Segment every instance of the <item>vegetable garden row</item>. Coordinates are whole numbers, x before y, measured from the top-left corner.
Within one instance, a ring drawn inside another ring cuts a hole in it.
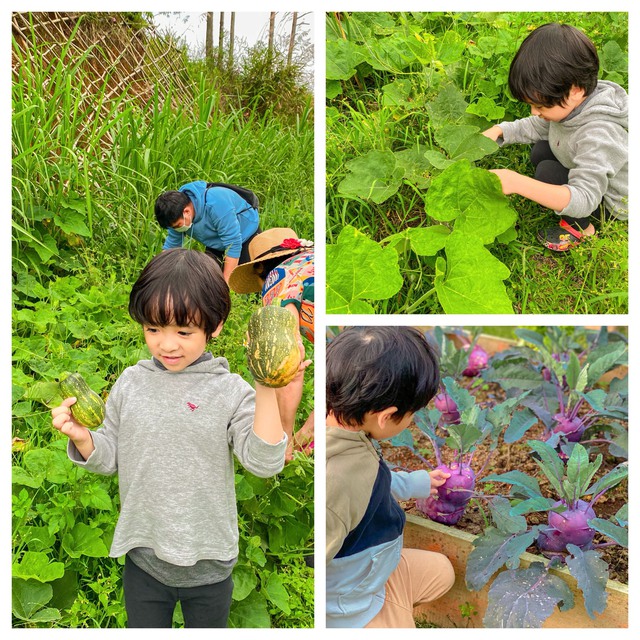
[[[441,468],[452,474],[436,496],[406,504],[406,509],[415,515],[477,534],[461,579],[470,593],[489,588],[483,622],[488,627],[541,627],[554,612],[573,609],[575,602],[574,592],[554,570],[564,566],[575,580],[586,612],[594,620],[607,609],[607,580],[627,581],[628,512],[626,487],[628,472],[628,427],[627,342],[623,332],[553,327],[537,330],[520,328],[513,330],[517,339],[493,354],[481,347],[483,339],[477,328],[466,331],[437,328],[429,333],[442,351],[442,389],[431,406],[415,415],[413,426],[381,447],[385,458],[393,466],[404,469]],[[520,556],[528,549],[539,556],[530,566],[520,566]],[[626,626],[627,621],[619,619],[616,626]],[[586,618],[581,626],[591,626]]]

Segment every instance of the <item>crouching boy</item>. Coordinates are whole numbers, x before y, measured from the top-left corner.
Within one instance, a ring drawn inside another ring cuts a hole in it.
[[[454,581],[453,567],[446,556],[428,551],[403,548],[404,511],[396,501],[430,496],[450,475],[439,471],[391,472],[376,450],[373,441],[393,437],[409,426],[414,412],[426,406],[438,389],[439,374],[437,357],[421,333],[412,327],[352,327],[339,334],[327,347],[326,368],[327,424],[326,436],[327,476],[326,499],[326,627],[415,627],[413,607],[437,599],[450,589]]]

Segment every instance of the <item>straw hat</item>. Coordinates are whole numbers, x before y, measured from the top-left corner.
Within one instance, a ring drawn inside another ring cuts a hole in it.
[[[230,288],[238,293],[244,293],[259,292],[262,288],[263,282],[255,272],[253,265],[278,257],[296,254],[313,246],[312,242],[299,239],[295,231],[289,228],[272,228],[257,234],[251,241],[248,248],[250,260],[238,266],[232,271],[229,282]]]

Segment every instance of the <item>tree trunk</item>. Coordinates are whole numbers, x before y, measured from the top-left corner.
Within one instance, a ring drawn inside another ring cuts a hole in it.
[[[217,62],[218,68],[222,70],[223,64],[223,57],[224,35],[224,12],[221,12],[220,15],[219,32],[218,51]]]
[[[205,59],[207,64],[213,67],[213,20],[214,16],[213,12],[206,12],[206,25],[205,48]]]
[[[275,21],[276,12],[270,12],[269,27],[268,41],[267,58],[267,65],[270,70],[273,55],[274,41]]]
[[[287,65],[291,67],[293,57],[293,53],[294,49],[296,32],[298,12],[293,12],[292,21],[292,25],[290,37],[288,53],[287,60]]]
[[[230,35],[229,54],[229,58],[228,67],[231,72],[233,70],[234,60],[234,55],[235,21],[235,12],[231,12],[230,25]]]

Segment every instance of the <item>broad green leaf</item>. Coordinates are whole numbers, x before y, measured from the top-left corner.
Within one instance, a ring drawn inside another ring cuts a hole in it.
[[[438,60],[444,65],[452,64],[458,62],[461,58],[466,47],[466,42],[455,30],[450,30],[445,32],[442,36],[437,39],[438,48],[436,55]]]
[[[392,247],[384,248],[349,225],[342,229],[335,245],[327,245],[326,250],[327,265],[331,265],[327,272],[327,313],[373,313],[373,308],[364,300],[377,300],[386,299],[396,294],[402,286],[402,277],[399,270],[397,253]]]
[[[481,134],[478,127],[469,125],[445,125],[436,132],[435,138],[438,143],[447,153],[451,160],[467,159],[472,162],[480,159],[498,149],[498,145],[491,139]]]
[[[407,231],[407,236],[410,241],[411,248],[417,255],[424,256],[432,256],[444,248],[447,238],[451,231],[443,225],[433,225],[425,228],[409,228]]]
[[[269,628],[271,621],[268,609],[268,605],[265,595],[256,591],[252,591],[247,597],[238,602],[233,601],[229,617],[228,624],[229,628]]]
[[[282,611],[286,614],[290,614],[291,610],[289,606],[289,594],[285,588],[283,580],[281,576],[275,572],[272,572],[263,586],[263,589],[268,600],[278,607]]]
[[[326,41],[326,80],[346,80],[355,74],[357,66],[364,60],[364,56],[359,45],[349,40],[339,39]]]
[[[434,283],[439,300],[445,313],[512,313],[513,309],[503,281],[509,276],[510,272],[508,268],[490,253],[479,239],[470,237],[456,230],[447,238],[445,249],[447,260],[439,258],[436,262],[436,274]]]
[[[537,479],[518,470],[513,470],[502,474],[490,474],[482,479],[483,482],[502,482],[511,484],[515,488],[517,493],[521,493],[529,497],[535,498],[541,496],[540,488]]]
[[[64,573],[64,562],[52,562],[48,555],[43,552],[37,552],[27,551],[23,555],[19,562],[13,563],[12,568],[12,576],[26,580],[33,579],[42,582],[48,582],[62,577]]]
[[[606,607],[607,599],[606,585],[608,578],[608,567],[606,562],[602,560],[596,551],[589,551],[583,552],[577,545],[567,544],[567,551],[572,555],[566,557],[566,563],[572,575],[576,579],[583,594],[585,607],[590,617],[595,618],[595,613],[602,613]]]
[[[416,60],[416,55],[407,38],[403,33],[395,32],[387,37],[370,41],[362,50],[366,60],[375,70],[398,72],[403,70]]]
[[[389,149],[383,151],[373,150],[362,156],[349,161],[346,166],[350,173],[338,184],[338,192],[346,196],[372,200],[374,203],[380,204],[396,193],[402,182],[404,175],[404,169],[398,165],[395,154]]]
[[[605,44],[600,53],[603,68],[609,73],[627,73],[628,69],[628,59],[627,54],[623,51],[618,43],[612,40]]]
[[[51,548],[55,543],[56,539],[47,526],[31,526],[27,525],[19,528],[17,533],[21,542],[26,545],[30,551],[44,551]]]
[[[27,486],[34,488],[38,488],[44,482],[44,473],[33,475],[20,466],[14,465],[12,468],[12,484]]]
[[[425,154],[427,150],[424,145],[416,144],[414,147],[400,151],[394,152],[397,164],[400,167],[404,170],[404,180],[413,184],[421,189],[425,189],[431,184],[431,173],[432,166]]]
[[[111,498],[106,489],[96,484],[85,484],[80,495],[80,500],[83,506],[94,508],[100,510],[105,510],[109,511],[113,510],[113,506]]]
[[[475,115],[482,117],[489,121],[503,120],[505,113],[504,107],[497,105],[491,97],[481,96],[476,102],[471,104],[467,107],[466,112]]]
[[[608,537],[618,544],[628,549],[628,529],[617,525],[608,520],[599,518],[595,518],[588,521],[588,525],[600,533]]]
[[[26,580],[15,578],[12,581],[12,613],[21,620],[30,621],[39,609],[40,610],[51,600],[53,593],[51,585],[47,584],[43,584],[33,580]]]
[[[232,598],[235,601],[240,601],[246,598],[256,587],[258,579],[255,571],[251,566],[244,564],[237,564],[233,570],[233,584],[234,582]]]
[[[82,556],[99,557],[108,557],[108,550],[102,538],[103,532],[101,529],[91,527],[81,522],[75,524],[71,531],[64,534],[62,544],[65,551],[73,558],[78,558]]]
[[[506,571],[498,575],[492,584],[488,594],[487,608],[483,621],[485,627],[494,628],[540,628],[543,624],[554,612],[559,604],[562,611],[574,607],[573,595],[570,588],[562,578],[548,573],[543,563],[535,561],[528,568]]]
[[[435,99],[427,105],[426,109],[432,123],[436,129],[444,125],[449,124],[456,123],[464,117],[468,104],[459,89],[453,84],[446,84],[440,91]]]
[[[338,80],[327,80],[326,85],[326,96],[327,100],[332,100],[342,93],[342,83]]]
[[[492,243],[497,236],[514,225],[517,215],[502,192],[499,179],[489,171],[475,167],[467,160],[458,160],[432,181],[432,185],[427,194],[426,209],[428,215],[440,221],[456,220],[454,230],[464,234],[470,241],[479,240],[484,244]]]
[[[402,106],[410,104],[409,98],[412,88],[412,82],[408,79],[402,78],[394,80],[394,81],[382,87],[383,96],[382,103],[386,106]]]
[[[513,534],[507,535],[490,526],[486,531],[484,535],[477,538],[473,542],[474,548],[469,555],[467,563],[465,580],[468,588],[473,591],[480,590],[498,570],[508,563],[518,565],[520,556],[533,542],[537,533],[536,528],[521,534]]]
[[[78,235],[86,237],[90,237],[91,233],[85,222],[86,218],[86,214],[78,212],[68,208],[61,210],[61,212],[55,215],[53,219],[54,223],[66,233]]]
[[[239,501],[249,500],[255,496],[255,493],[252,486],[246,479],[244,475],[240,474],[235,474],[235,487],[236,499]]]

